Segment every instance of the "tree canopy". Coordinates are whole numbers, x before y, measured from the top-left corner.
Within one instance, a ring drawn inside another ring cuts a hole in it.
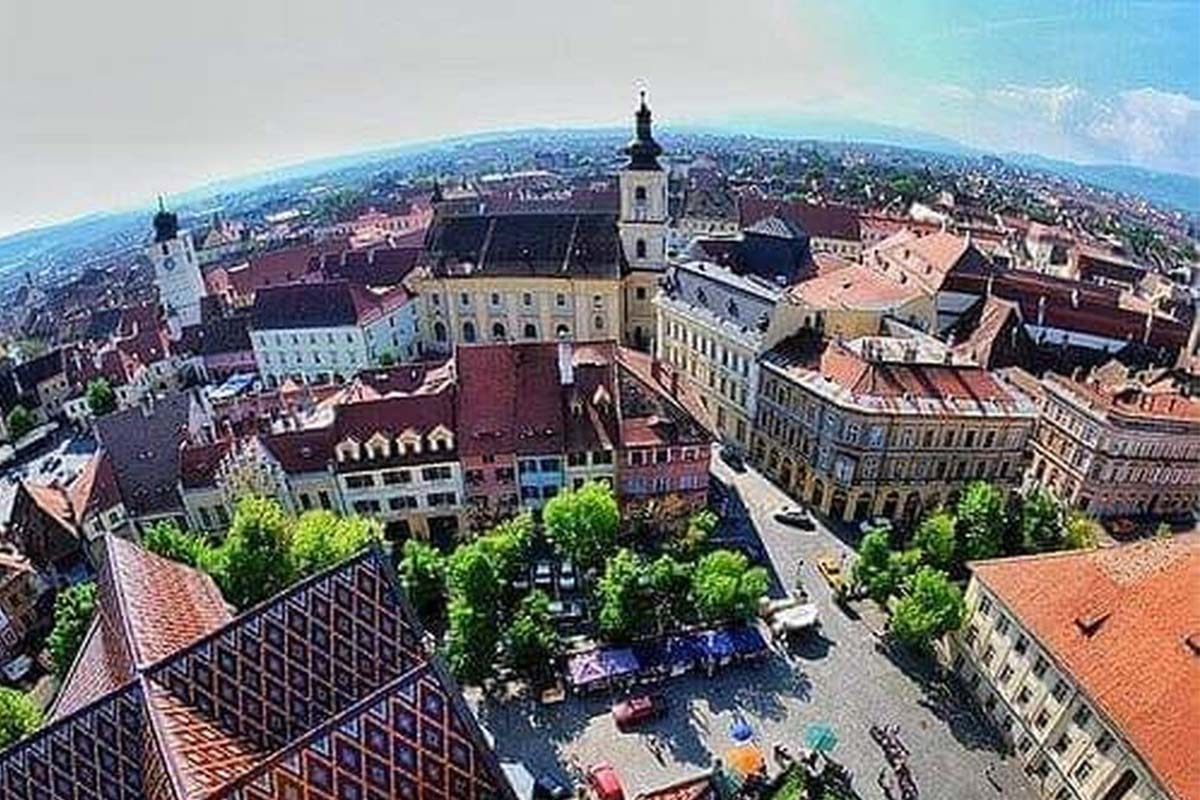
[[[58,677],[63,679],[69,671],[88,629],[95,608],[96,596],[96,584],[90,581],[65,588],[60,590],[55,598],[54,613],[54,626],[46,642]]]
[[[696,565],[692,574],[693,599],[700,616],[707,621],[743,620],[751,618],[755,614],[760,598],[766,594],[769,586],[769,579],[766,570],[760,567],[752,567],[744,554],[726,550],[716,550],[704,556]]]
[[[960,557],[963,561],[991,558],[1002,554],[1007,519],[1005,497],[999,488],[983,481],[973,481],[967,485],[957,505],[957,529],[960,546]]]
[[[436,548],[426,542],[415,539],[410,539],[404,543],[399,573],[406,596],[423,624],[430,626],[441,620],[446,588],[446,566],[444,557]]]
[[[914,535],[913,545],[921,550],[927,563],[937,568],[951,572],[957,571],[961,563],[958,554],[958,547],[956,537],[956,521],[954,515],[946,509],[938,509],[921,520]]]
[[[12,440],[19,440],[31,431],[35,426],[35,421],[31,412],[23,404],[16,404],[9,412],[6,418],[6,425]]]
[[[91,381],[87,384],[85,398],[90,412],[95,416],[101,416],[115,410],[117,406],[117,400],[115,392],[107,379],[102,376]]]
[[[1065,539],[1060,506],[1053,496],[1042,487],[1034,487],[1025,496],[1021,505],[1021,530],[1026,549],[1033,552],[1047,552],[1062,549],[1065,543]]]
[[[42,714],[40,708],[27,693],[12,688],[0,687],[0,749],[5,748],[22,738],[37,730],[41,726]]]
[[[905,590],[895,607],[890,622],[890,629],[901,642],[917,649],[927,649],[933,641],[948,632],[956,629],[961,625],[965,615],[965,607],[960,590],[951,583],[944,572],[927,566],[920,568],[907,583]]]
[[[293,525],[290,542],[291,559],[298,578],[317,573],[361,551],[373,543],[383,541],[382,525],[376,520],[356,515],[346,516],[327,510],[311,510],[300,515]]]
[[[521,600],[506,633],[505,642],[505,652],[509,666],[520,674],[537,681],[544,678],[560,645],[559,637],[549,610],[549,597],[540,590],[535,590]]]
[[[563,492],[551,499],[543,510],[543,520],[550,538],[564,554],[573,560],[576,565],[585,570],[599,567],[605,557],[615,547],[620,518],[617,503],[611,488],[599,482],[589,482],[577,490]]]
[[[648,579],[643,561],[635,552],[623,547],[607,560],[604,571],[598,582],[596,593],[598,601],[597,623],[602,633],[611,640],[620,641],[629,639],[644,631],[649,615]]]
[[[245,609],[280,592],[290,584],[295,574],[290,549],[290,531],[287,518],[280,504],[275,500],[251,495],[242,498],[238,501],[230,529],[225,540],[217,552],[217,558],[214,564],[214,576],[226,599],[240,609]]]

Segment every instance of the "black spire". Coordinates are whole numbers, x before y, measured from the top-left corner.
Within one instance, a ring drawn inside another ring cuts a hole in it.
[[[654,139],[652,133],[652,115],[645,98],[645,90],[640,92],[640,105],[636,113],[635,137],[626,147],[623,152],[630,157],[628,168],[635,170],[661,170],[657,158],[663,152],[661,147]]]
[[[159,210],[153,218],[153,224],[155,231],[155,242],[160,243],[175,239],[178,233],[178,216],[172,212],[167,211],[161,194],[158,199],[159,205]]]

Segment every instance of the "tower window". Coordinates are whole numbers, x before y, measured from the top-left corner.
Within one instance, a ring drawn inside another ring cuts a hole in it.
[[[466,320],[463,325],[463,340],[469,343],[476,341],[476,331],[474,323]]]
[[[637,186],[635,189],[635,200],[640,203],[645,203],[647,200],[647,192],[645,186]]]
[[[640,259],[645,259],[647,256],[647,247],[645,239],[637,239],[635,247],[636,253],[636,257]]]

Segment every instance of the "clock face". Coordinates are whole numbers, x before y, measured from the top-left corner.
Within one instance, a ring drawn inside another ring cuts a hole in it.
[[[164,270],[169,272],[174,269],[175,265],[175,261],[173,257],[167,256],[162,262]]]

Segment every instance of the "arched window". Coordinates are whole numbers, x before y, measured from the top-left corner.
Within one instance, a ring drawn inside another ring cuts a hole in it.
[[[635,246],[636,258],[643,259],[647,257],[647,247],[645,239],[638,239]]]
[[[597,315],[594,319],[594,328],[597,330],[603,330],[604,326],[604,316]]]
[[[493,339],[502,340],[506,338],[506,329],[503,323],[497,322],[493,325],[492,332]]]
[[[537,329],[535,325],[531,323],[527,323],[524,327],[523,332],[524,338],[529,339],[536,339],[538,336]]]
[[[463,340],[468,343],[475,342],[477,337],[476,330],[474,323],[470,321],[463,322]]]
[[[635,188],[635,200],[640,203],[646,202],[647,198],[647,192],[645,186],[639,186]]]
[[[440,343],[446,342],[447,338],[447,333],[445,325],[440,321],[435,323],[434,328],[434,336],[436,341]]]
[[[556,328],[556,335],[558,339],[566,339],[570,337],[570,330],[568,326],[560,323]]]
[[[735,301],[731,299],[728,303],[728,313],[735,319],[739,317],[739,309]]]

